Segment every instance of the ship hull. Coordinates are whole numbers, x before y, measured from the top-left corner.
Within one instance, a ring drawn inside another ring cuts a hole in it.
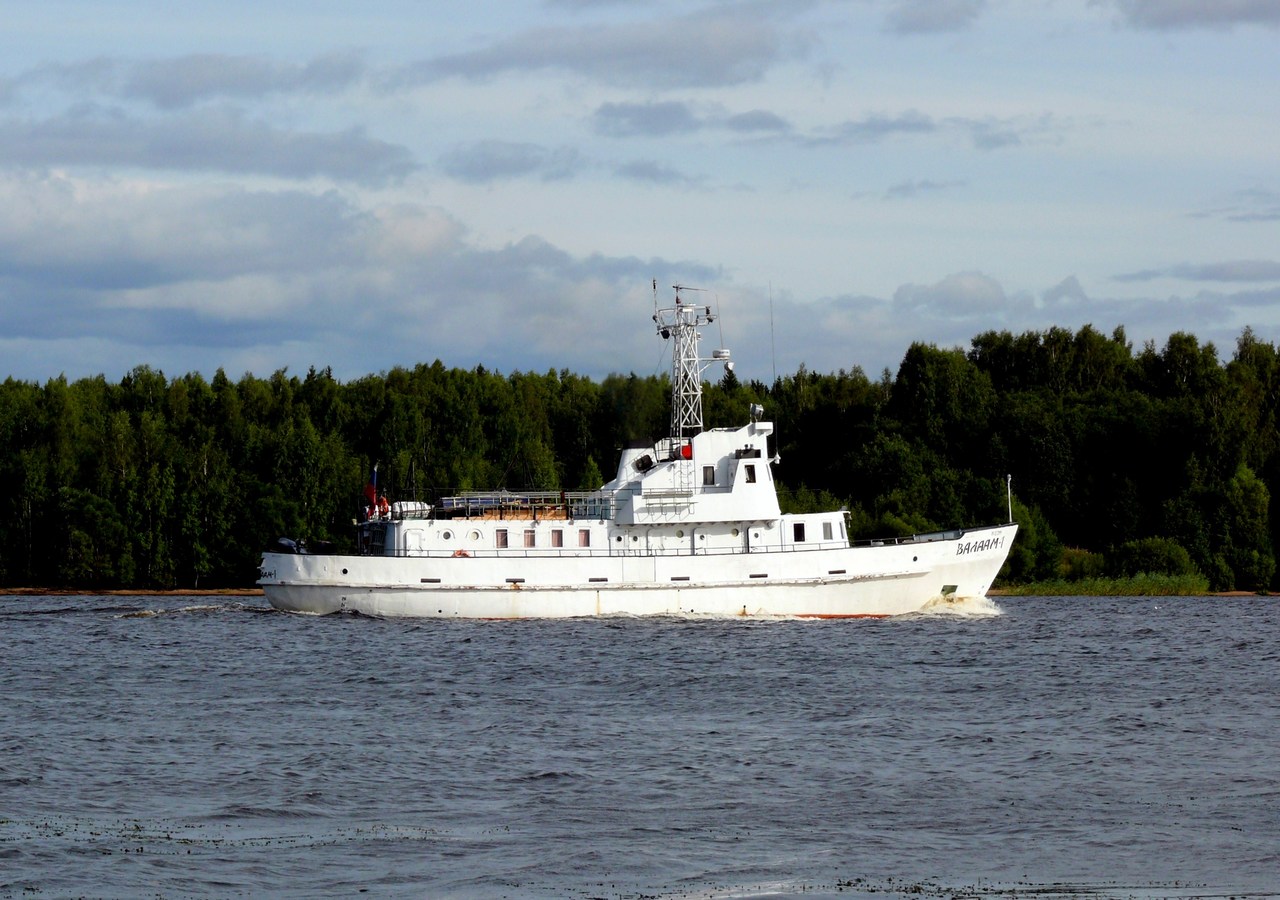
[[[914,612],[941,601],[985,596],[1008,553],[1018,526],[1011,524],[879,544],[785,552],[651,555],[549,555],[502,553],[466,556],[354,556],[266,553],[260,583],[274,609],[308,614],[358,613],[372,616],[501,619],[579,617],[613,615],[658,616],[667,615],[820,617],[824,618],[893,616]]]

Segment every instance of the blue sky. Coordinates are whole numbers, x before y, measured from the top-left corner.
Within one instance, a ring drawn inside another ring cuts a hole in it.
[[[652,282],[698,286],[722,314],[707,343],[732,347],[740,376],[768,380],[797,368],[895,370],[911,341],[965,347],[981,331],[1123,326],[1136,348],[1182,330],[1214,342],[1225,360],[1246,324],[1267,341],[1280,342],[1280,0],[780,0],[732,3],[575,0],[460,5],[402,0],[172,4],[141,0],[47,0],[5,10],[0,77],[0,375],[30,380],[103,374],[114,381],[137,365],[237,376],[328,367],[342,380],[423,362],[491,369],[645,374],[666,369],[651,326]]]

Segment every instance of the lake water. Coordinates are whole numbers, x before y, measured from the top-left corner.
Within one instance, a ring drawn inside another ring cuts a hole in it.
[[[1006,598],[956,614],[834,622],[605,619],[513,622],[399,621],[275,614],[261,598],[5,597],[0,599],[0,896],[341,896],[593,898],[718,897],[1280,897],[1280,600],[1257,598]]]

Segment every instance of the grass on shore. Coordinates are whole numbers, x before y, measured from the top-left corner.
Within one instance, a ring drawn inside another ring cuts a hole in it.
[[[1003,587],[1000,592],[1007,596],[1196,596],[1210,594],[1208,580],[1202,575],[1139,574],[1134,576],[1115,578],[1094,577],[1077,580],[1057,579]]]

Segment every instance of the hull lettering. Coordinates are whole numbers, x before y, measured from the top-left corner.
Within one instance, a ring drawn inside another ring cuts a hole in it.
[[[958,543],[956,556],[962,556],[985,552],[991,550],[996,550],[1004,547],[1004,536],[1002,535],[981,540]]]

